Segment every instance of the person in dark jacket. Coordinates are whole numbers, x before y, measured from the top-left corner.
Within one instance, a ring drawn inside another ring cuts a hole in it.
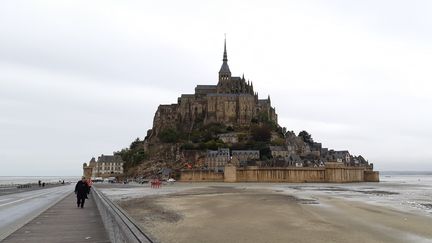
[[[75,188],[75,193],[77,197],[77,207],[79,207],[83,208],[84,206],[85,200],[89,191],[89,188],[86,182],[86,178],[82,176],[82,180],[78,181]]]

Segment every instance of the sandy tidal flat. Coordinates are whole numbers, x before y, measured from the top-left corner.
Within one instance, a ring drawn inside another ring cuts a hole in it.
[[[118,203],[145,228],[156,241],[163,242],[432,242],[432,217],[361,202],[349,200],[324,194],[306,198],[297,196],[282,190],[236,186],[216,186],[208,185],[163,195],[154,195],[122,201]]]

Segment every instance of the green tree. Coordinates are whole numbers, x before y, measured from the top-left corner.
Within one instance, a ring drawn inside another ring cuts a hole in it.
[[[179,135],[177,131],[171,128],[169,128],[161,131],[158,136],[161,141],[165,143],[174,143],[178,141],[180,136]]]
[[[129,148],[132,150],[135,149],[141,145],[142,145],[143,141],[140,140],[138,136],[134,142],[132,142]]]
[[[300,132],[298,136],[302,138],[304,142],[308,144],[312,144],[314,142],[311,135],[308,132],[303,130],[303,131]]]
[[[271,138],[271,129],[268,125],[264,124],[263,125],[257,126],[252,126],[251,129],[251,134],[254,141],[265,142],[269,142]]]
[[[277,146],[283,146],[285,144],[285,140],[282,138],[276,138],[275,140],[271,142],[272,145]]]
[[[123,166],[125,172],[126,172],[131,168],[136,166],[140,164],[146,159],[148,158],[147,154],[145,153],[143,148],[130,149],[126,148],[113,154],[120,155],[125,162]]]

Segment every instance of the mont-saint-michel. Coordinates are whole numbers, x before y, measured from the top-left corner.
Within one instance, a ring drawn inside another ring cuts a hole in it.
[[[282,1],[278,0],[234,1],[185,0],[147,1],[26,1],[2,0],[0,6],[0,147],[0,242],[92,242],[233,243],[366,243],[432,243],[432,112],[432,73],[430,69],[432,57],[432,18],[430,1]]]
[[[346,182],[379,181],[379,173],[373,170],[373,165],[361,156],[354,156],[347,151],[330,149],[315,141],[307,131],[302,131],[297,134],[279,125],[276,110],[272,105],[270,95],[263,99],[260,98],[251,81],[242,76],[233,76],[228,61],[227,44],[225,39],[222,64],[218,73],[216,84],[197,85],[193,94],[181,94],[176,104],[160,104],[153,118],[153,126],[147,133],[144,140],[137,139],[128,148],[117,152],[113,155],[102,155],[98,159],[92,158],[89,163],[84,164],[85,174],[90,177],[109,177],[113,176],[150,178],[164,176],[174,177],[179,181],[200,182],[209,181],[218,182]]]
[[[304,130],[296,134],[278,123],[278,115],[269,95],[262,100],[252,82],[243,75],[234,77],[228,64],[227,45],[225,41],[222,62],[215,84],[197,85],[193,94],[181,94],[176,103],[159,105],[153,119],[153,125],[143,140],[137,139],[127,148],[110,155],[102,155],[84,164],[84,173],[89,177],[115,177],[129,185],[112,185],[107,184],[97,185],[98,189],[135,219],[143,231],[151,238],[161,242],[363,242],[406,242],[412,239],[424,239],[410,233],[431,236],[430,229],[425,226],[430,219],[416,215],[401,214],[393,209],[363,202],[367,201],[386,200],[396,203],[404,195],[392,189],[392,184],[380,183],[379,173],[373,170],[373,165],[360,155],[356,156],[347,151],[327,148],[313,139],[311,134]],[[385,227],[389,232],[380,232]]]

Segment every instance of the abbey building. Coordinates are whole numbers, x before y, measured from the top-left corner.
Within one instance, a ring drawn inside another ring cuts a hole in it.
[[[277,124],[277,115],[274,108],[271,105],[270,97],[263,99],[258,99],[258,93],[254,91],[253,83],[243,77],[238,77],[232,76],[228,63],[226,44],[226,40],[224,44],[223,62],[218,75],[218,81],[217,85],[197,85],[194,94],[183,94],[178,99],[178,104],[160,105],[157,110],[154,119],[152,131],[149,138],[157,136],[162,129],[170,128],[184,130],[191,130],[198,125],[204,125],[212,123],[221,123],[230,126],[248,126],[254,118],[264,115],[268,119]]]

